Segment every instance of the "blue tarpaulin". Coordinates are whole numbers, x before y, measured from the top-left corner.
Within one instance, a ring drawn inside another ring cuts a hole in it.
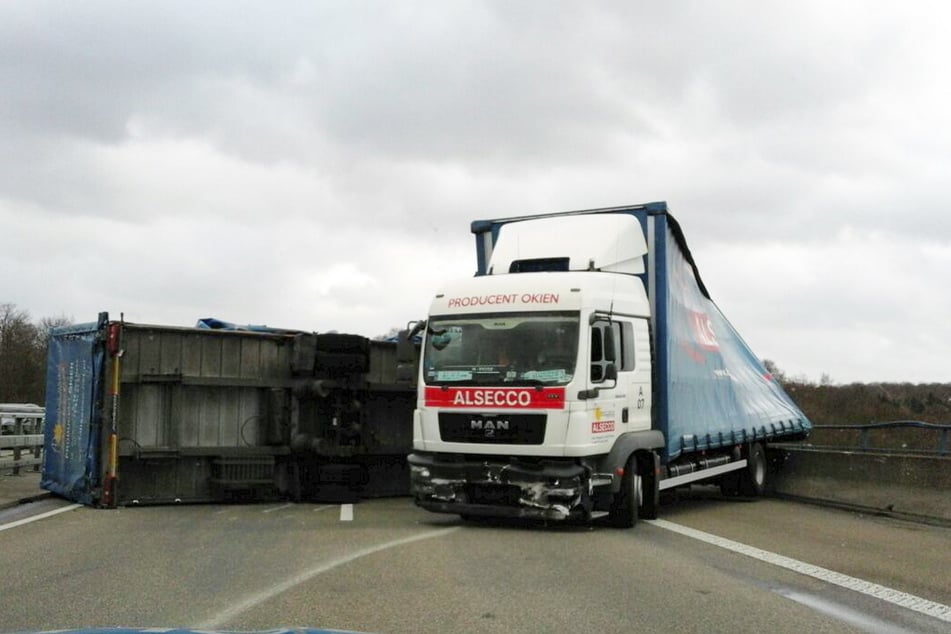
[[[101,411],[99,400],[101,393],[104,351],[99,341],[99,324],[91,323],[52,330],[50,338],[47,369],[45,446],[41,482],[42,488],[84,504],[92,504],[94,490],[99,480]]]
[[[210,317],[200,318],[196,323],[196,328],[219,330],[260,332],[269,333],[296,332],[291,330],[269,327],[265,325],[252,325],[254,324],[243,325],[237,324]]]
[[[667,282],[663,287],[666,292],[666,337],[664,337],[667,381],[662,384],[667,415],[667,456],[670,460],[682,452],[719,447],[791,432],[807,432],[811,426],[806,417],[770,374],[707,294],[682,243],[668,224],[664,263]]]

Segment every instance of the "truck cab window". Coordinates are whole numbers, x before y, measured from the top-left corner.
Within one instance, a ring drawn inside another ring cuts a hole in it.
[[[621,329],[617,322],[597,321],[591,327],[591,363],[590,367],[591,381],[597,383],[605,380],[607,366],[614,363],[617,367],[617,362],[620,357]]]

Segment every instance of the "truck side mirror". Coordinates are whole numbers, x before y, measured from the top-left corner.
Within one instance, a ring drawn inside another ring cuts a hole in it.
[[[605,389],[612,389],[617,386],[618,374],[617,367],[614,362],[609,362],[604,368],[604,381],[610,381],[613,383],[609,386],[605,386]]]
[[[398,363],[414,363],[418,355],[417,346],[412,340],[409,330],[403,330],[398,333],[397,340],[397,359]]]
[[[406,338],[411,340],[417,335],[424,330],[427,326],[427,320],[421,320],[419,321],[413,321],[409,322],[408,326],[406,331],[402,331],[400,333],[406,332]]]
[[[397,362],[396,371],[396,378],[398,383],[415,383],[417,379],[419,353],[419,349],[416,341],[414,341],[415,333],[411,330],[403,330],[398,333],[396,351]]]

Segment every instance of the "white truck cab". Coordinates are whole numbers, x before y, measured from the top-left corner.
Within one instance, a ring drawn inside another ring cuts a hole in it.
[[[583,274],[530,273],[516,276],[475,278],[436,296],[429,319],[421,366],[421,391],[414,428],[414,450],[506,455],[583,456],[605,452],[620,432],[650,429],[651,369],[647,301],[638,278],[615,280]]]
[[[414,453],[410,457],[413,489],[418,503],[427,509],[465,514],[500,514],[557,519],[596,513],[595,488],[618,484],[622,473],[600,472],[600,464],[623,434],[645,433],[647,449],[663,444],[662,437],[651,431],[651,385],[650,306],[641,277],[646,244],[635,219],[629,216],[604,216],[596,218],[554,218],[508,227],[492,254],[490,274],[452,284],[436,295],[430,308],[420,367],[418,406],[414,418]]]

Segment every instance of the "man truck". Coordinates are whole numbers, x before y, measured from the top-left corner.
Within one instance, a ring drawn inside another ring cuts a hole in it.
[[[410,465],[410,486],[416,504],[430,511],[475,516],[518,517],[552,520],[605,518],[616,527],[632,527],[639,518],[657,518],[660,491],[701,481],[716,482],[726,495],[756,496],[766,487],[769,443],[806,437],[812,424],[752,352],[711,299],[676,220],[662,203],[475,221],[471,228],[476,237],[478,269],[475,277],[446,285],[433,299],[428,317],[412,329],[423,336]]]

